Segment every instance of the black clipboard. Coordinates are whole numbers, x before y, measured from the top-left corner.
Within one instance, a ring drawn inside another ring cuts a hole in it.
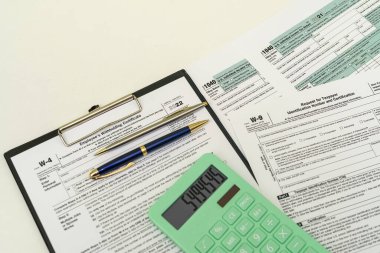
[[[33,205],[23,184],[11,159],[11,158],[48,140],[58,136],[58,129],[57,129],[19,146],[6,152],[4,156],[8,165],[30,211],[42,236],[49,251],[54,253],[55,251],[45,230]],[[205,99],[191,78],[185,70],[180,70],[158,81],[133,93],[136,97],[140,97],[163,86],[183,77],[186,79],[201,101],[207,101]],[[212,117],[242,161],[256,182],[256,179],[247,160],[222,124],[217,116],[209,105],[205,107]]]

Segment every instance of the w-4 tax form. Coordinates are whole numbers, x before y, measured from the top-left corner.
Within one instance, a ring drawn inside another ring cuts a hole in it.
[[[12,161],[22,184],[26,191],[51,244],[51,251],[58,252],[102,253],[139,252],[164,252],[177,253],[182,251],[158,229],[148,219],[148,210],[154,201],[159,197],[204,153],[213,152],[221,157],[232,167],[236,168],[239,174],[254,184],[254,181],[238,154],[206,108],[202,108],[176,121],[170,123],[124,145],[100,156],[94,156],[95,151],[106,144],[118,139],[126,134],[137,131],[177,110],[179,106],[193,105],[202,101],[184,76],[139,97],[143,109],[140,113],[113,125],[70,147],[65,147],[58,135],[12,157]],[[184,126],[200,120],[209,120],[208,124],[201,129],[135,161],[135,165],[126,171],[100,180],[89,179],[89,170],[128,151]],[[111,111],[103,114],[105,123],[109,121]],[[121,105],[124,111],[128,105]]]
[[[262,193],[277,205],[306,231],[332,252],[380,252],[380,77],[377,72],[367,72],[362,74],[313,88],[296,94],[292,93],[269,103],[257,105],[254,109],[247,107],[231,116],[237,136],[252,167]]]

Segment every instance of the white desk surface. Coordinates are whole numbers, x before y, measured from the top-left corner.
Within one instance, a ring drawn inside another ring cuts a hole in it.
[[[257,0],[229,1],[225,0],[197,1],[175,1],[171,0],[151,1],[144,0],[134,1],[125,0],[111,1],[72,0],[58,1],[30,1],[10,0],[0,2],[0,119],[0,154],[52,130],[87,111],[91,105],[97,104],[101,105],[141,88],[192,63],[254,27],[260,22],[283,10],[290,0]],[[45,244],[4,159],[0,159],[0,252],[48,252]]]

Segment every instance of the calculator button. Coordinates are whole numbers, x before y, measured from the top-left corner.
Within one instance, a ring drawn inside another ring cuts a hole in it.
[[[210,248],[214,245],[214,241],[208,235],[204,235],[201,240],[197,242],[195,246],[198,251],[202,253],[208,252]]]
[[[267,209],[263,206],[261,204],[258,204],[254,205],[254,206],[249,213],[249,216],[256,221],[259,221],[264,215],[267,211]]]
[[[263,253],[273,253],[277,252],[280,247],[274,240],[269,239],[269,240],[265,242],[261,248],[261,250],[259,250]]]
[[[291,239],[291,240],[287,245],[287,249],[289,249],[292,253],[296,253],[300,252],[305,245],[305,241],[300,238],[301,237],[296,236]]]
[[[218,246],[219,247],[217,247],[211,252],[214,253],[226,253],[226,251],[222,248]]]
[[[248,240],[254,247],[258,247],[265,239],[266,237],[266,233],[262,230],[259,228],[257,228],[248,236]]]
[[[231,225],[235,223],[237,219],[241,216],[241,213],[237,208],[233,207],[231,208],[225,213],[223,217],[226,222]]]
[[[247,210],[250,205],[254,202],[254,198],[253,197],[246,193],[244,193],[244,195],[238,200],[236,204],[238,205],[240,209],[245,210]]]
[[[267,232],[271,232],[279,223],[279,219],[275,216],[273,214],[269,214],[263,221],[261,224],[261,225]]]
[[[235,233],[234,232],[230,232],[223,240],[222,243],[226,248],[226,249],[231,251],[232,250],[235,248],[240,241],[240,237]]]
[[[235,253],[253,253],[254,251],[254,250],[251,246],[246,243],[243,243],[243,244],[239,246],[237,250],[236,249]]]
[[[216,239],[220,239],[226,232],[228,230],[228,226],[223,222],[222,221],[218,221],[210,230],[210,234]]]
[[[275,233],[273,235],[279,242],[283,244],[291,235],[292,234],[292,230],[287,227],[288,226],[282,225],[275,231]]]
[[[251,230],[254,225],[254,224],[251,220],[247,218],[242,218],[237,224],[235,228],[242,236],[244,236]]]
[[[310,247],[308,247],[302,252],[305,253],[317,253],[317,251]]]

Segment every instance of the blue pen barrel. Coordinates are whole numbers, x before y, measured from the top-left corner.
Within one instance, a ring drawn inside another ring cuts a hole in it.
[[[138,157],[142,156],[143,154],[140,148],[140,147],[137,148],[124,154],[119,157],[108,162],[99,167],[98,170],[99,174],[105,174],[111,171],[115,170],[115,168],[117,168],[121,167],[134,160]]]
[[[144,155],[140,147],[137,148],[122,155],[100,166],[98,169],[99,174],[102,175],[106,174],[116,169],[126,165],[131,162]],[[190,133],[191,131],[189,127],[184,127],[157,139],[144,145],[147,151],[150,152],[178,139]]]
[[[190,133],[191,132],[189,127],[185,127],[175,131],[146,144],[145,145],[146,150],[149,152],[150,152],[165,145],[178,139]]]

